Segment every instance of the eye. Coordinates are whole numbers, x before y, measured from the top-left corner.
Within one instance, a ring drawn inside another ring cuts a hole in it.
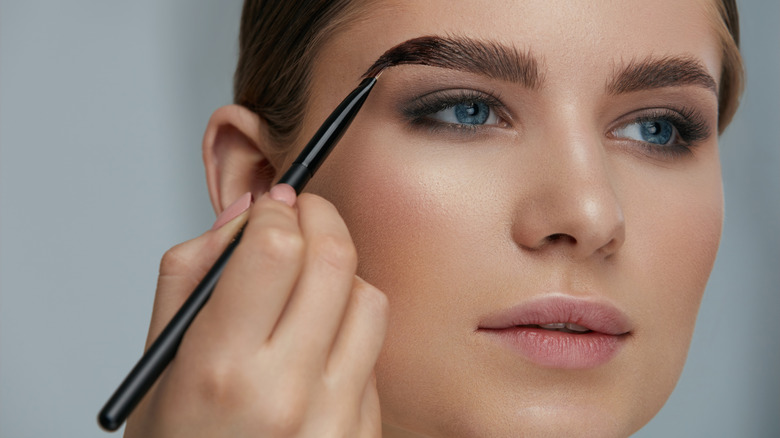
[[[499,119],[489,104],[481,101],[470,101],[459,103],[427,116],[432,119],[447,123],[459,125],[493,125],[499,123]]]
[[[682,107],[677,109],[669,108],[652,108],[640,111],[626,122],[611,130],[608,135],[612,138],[628,141],[639,146],[647,153],[662,159],[673,159],[690,154],[703,141],[711,137],[712,128],[706,118],[698,110]]]
[[[468,131],[477,131],[484,127],[493,126],[506,126],[504,116],[505,108],[499,100],[491,94],[473,90],[465,90],[443,90],[417,97],[402,106],[401,111],[412,126],[425,127],[433,130],[452,129],[464,134]]]
[[[658,145],[663,145],[676,144],[679,140],[680,135],[676,127],[670,120],[660,119],[640,120],[625,125],[612,132],[615,137],[626,138]]]

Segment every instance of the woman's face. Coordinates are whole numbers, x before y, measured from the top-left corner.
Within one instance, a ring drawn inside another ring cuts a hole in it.
[[[449,67],[402,65],[385,70],[361,113],[309,187],[334,203],[345,219],[360,255],[359,275],[388,294],[391,308],[389,333],[375,370],[387,437],[409,430],[432,436],[625,436],[644,425],[660,408],[672,390],[683,366],[701,297],[716,254],[721,229],[723,204],[717,144],[717,85],[720,69],[720,51],[707,2],[679,0],[574,2],[566,1],[383,1],[324,45],[317,63],[302,139],[310,136],[333,107],[355,86],[361,75],[386,49],[424,35],[451,39],[462,56]],[[551,330],[569,322],[568,331]],[[446,60],[447,53],[432,54]]]

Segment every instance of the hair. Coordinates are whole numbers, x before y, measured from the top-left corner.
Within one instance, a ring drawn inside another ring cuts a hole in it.
[[[234,78],[234,102],[246,107],[261,117],[267,124],[270,138],[280,153],[297,138],[304,117],[314,63],[321,48],[334,34],[353,22],[366,9],[364,0],[245,0],[242,13],[239,40],[239,56]],[[714,0],[712,4],[716,32],[722,47],[722,70],[718,96],[719,102],[718,130],[721,134],[729,123],[737,109],[744,85],[744,74],[742,60],[739,50],[739,25],[736,0]]]
[[[267,124],[270,137],[280,152],[296,138],[305,113],[314,62],[323,44],[337,32],[353,21],[364,8],[354,0],[245,0],[242,12],[239,37],[239,54],[237,67],[234,76],[234,103],[244,106],[260,116]]]
[[[719,134],[723,132],[732,119],[738,108],[740,99],[744,89],[745,79],[744,65],[739,48],[740,40],[740,32],[738,12],[736,0],[720,0],[710,4],[716,9],[714,16],[715,30],[721,43],[722,53],[722,61],[721,76],[718,96],[719,104],[718,126]]]

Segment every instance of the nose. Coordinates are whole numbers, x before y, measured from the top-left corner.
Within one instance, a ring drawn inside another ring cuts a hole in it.
[[[614,177],[610,175],[609,158],[598,135],[579,135],[552,132],[539,147],[532,166],[521,166],[530,173],[522,178],[523,185],[512,225],[513,238],[518,246],[526,250],[536,252],[561,252],[572,258],[581,259],[596,257],[606,258],[615,253],[623,245],[625,238],[625,219],[615,184]]]

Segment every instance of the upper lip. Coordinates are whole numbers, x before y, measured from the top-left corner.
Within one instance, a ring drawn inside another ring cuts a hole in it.
[[[520,304],[489,315],[481,320],[478,329],[483,330],[501,330],[526,325],[538,325],[556,323],[574,323],[585,327],[592,331],[610,335],[623,335],[631,331],[631,324],[628,317],[614,305],[601,299],[591,298],[579,298],[564,294],[554,294],[532,299]]]

